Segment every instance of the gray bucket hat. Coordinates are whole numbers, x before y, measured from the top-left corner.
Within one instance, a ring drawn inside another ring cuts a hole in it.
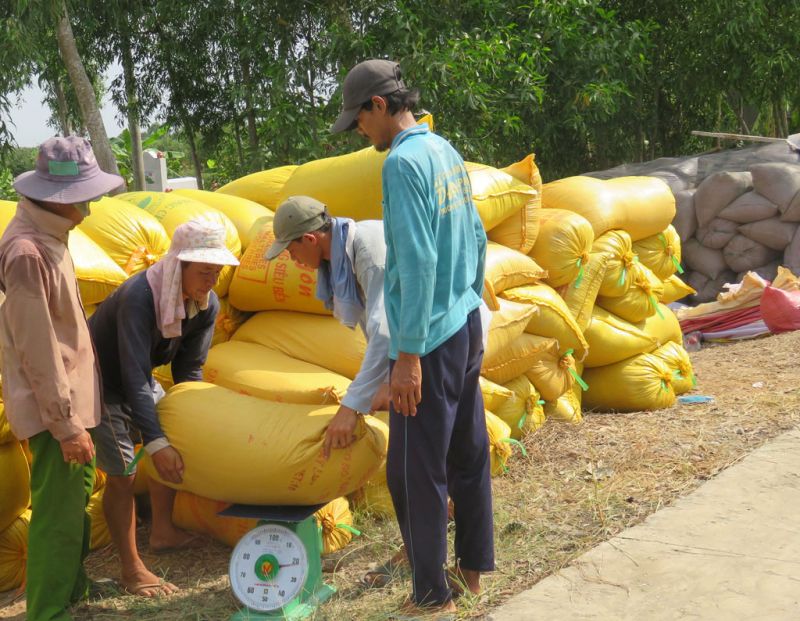
[[[35,169],[21,174],[15,180],[13,186],[17,193],[31,199],[63,204],[72,204],[95,199],[122,185],[124,181],[122,177],[102,171],[97,163],[89,141],[84,138],[75,136],[49,138],[40,147]]]
[[[331,128],[331,133],[337,133],[354,129],[354,124],[362,105],[370,100],[374,96],[382,96],[394,93],[405,88],[399,63],[390,60],[372,59],[361,62],[350,70],[345,78],[343,85],[343,105],[339,116]]]

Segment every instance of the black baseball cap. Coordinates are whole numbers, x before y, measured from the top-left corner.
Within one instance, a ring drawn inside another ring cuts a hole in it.
[[[399,63],[393,61],[380,59],[371,59],[359,63],[349,71],[343,83],[343,106],[338,118],[331,128],[331,133],[338,133],[354,129],[354,124],[362,106],[374,96],[382,96],[394,93],[405,88]]]

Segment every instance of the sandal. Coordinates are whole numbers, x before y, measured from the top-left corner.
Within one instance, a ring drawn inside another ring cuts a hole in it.
[[[128,585],[122,585],[122,590],[124,594],[148,598],[154,598],[173,595],[180,589],[171,583],[162,580],[158,582],[145,582]],[[143,592],[146,590],[153,590],[155,591],[151,596]]]

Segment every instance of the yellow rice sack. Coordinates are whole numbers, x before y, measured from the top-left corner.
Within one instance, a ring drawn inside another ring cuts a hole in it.
[[[84,304],[91,305],[100,303],[127,279],[127,274],[103,251],[101,247],[80,230],[76,228],[70,232],[68,240],[68,248],[72,257],[81,298]]]
[[[573,349],[576,359],[581,360],[585,357],[588,347],[581,330],[569,310],[564,299],[549,286],[545,284],[529,285],[506,290],[501,296],[507,299],[534,307],[538,310],[528,323],[525,329],[527,333],[556,339],[561,350]]]
[[[481,373],[486,378],[496,383],[505,383],[524,373],[537,363],[541,357],[545,355],[544,351],[553,348],[557,349],[557,342],[553,339],[546,339],[528,334],[521,334],[506,347],[495,352],[490,356],[484,356]]]
[[[598,296],[596,304],[630,322],[635,323],[643,320],[655,313],[659,313],[658,299],[663,295],[663,284],[648,268],[639,263],[635,263],[631,270],[631,286],[625,295],[618,297],[612,297]]]
[[[16,442],[17,440],[11,429],[6,416],[4,403],[0,397],[0,445],[11,442]]]
[[[111,537],[105,517],[103,509],[103,502],[104,486],[91,495],[86,511],[89,515],[91,520],[90,549],[95,550],[111,543]]]
[[[395,512],[386,477],[386,460],[383,460],[380,467],[372,477],[358,490],[351,497],[352,501],[362,510],[377,518],[395,518]],[[389,412],[377,412],[372,415],[389,428]]]
[[[680,395],[688,392],[697,386],[697,379],[695,375],[689,354],[680,344],[673,342],[669,342],[657,350],[657,355],[666,361],[666,362],[673,370],[674,375],[672,383],[676,395]]]
[[[581,333],[586,330],[591,320],[592,313],[600,288],[605,276],[608,260],[607,255],[593,252],[585,269],[584,278],[578,287],[575,283],[565,286],[564,291],[560,292]]]
[[[601,367],[616,363],[639,354],[653,351],[661,344],[657,337],[648,334],[633,324],[600,307],[595,307],[590,324],[585,333],[586,338],[589,345],[589,353],[584,362],[587,368]]]
[[[663,231],[674,218],[676,212],[675,199],[668,185],[661,180],[653,177],[623,177],[607,180],[603,180],[582,176],[575,176],[558,180],[544,185],[542,192],[542,204],[544,208],[565,209],[580,214],[590,222],[596,237],[610,230],[619,229],[627,231],[634,242]]]
[[[91,203],[91,214],[81,222],[78,228],[102,248],[107,255],[129,276],[148,268],[169,251],[170,238],[163,226],[153,215],[128,202],[109,197],[103,197],[98,201]]]
[[[166,391],[173,386],[174,382],[171,371],[171,363],[166,365],[162,365],[153,369],[153,376],[161,385]]]
[[[231,304],[237,308],[246,311],[281,310],[331,315],[320,300],[316,298],[316,269],[309,268],[291,260],[287,250],[271,261],[264,259],[264,254],[275,239],[271,222],[266,221],[245,252],[230,284],[229,297]]]
[[[555,288],[571,283],[580,277],[588,261],[594,239],[594,235],[591,225],[585,218],[569,211],[557,209],[539,209],[536,214],[540,222],[540,227],[536,242],[529,254],[540,266],[548,271],[547,283]]]
[[[558,343],[555,339],[531,336],[535,340],[538,347],[537,358],[532,366],[527,369],[524,373],[545,401],[553,401],[572,388],[577,374],[575,358],[566,351],[560,350]]]
[[[535,387],[524,374],[504,384],[504,388],[510,391],[513,397],[500,405],[493,413],[509,425],[512,439],[518,439],[527,433],[540,427],[544,422],[543,402]]]
[[[673,311],[668,307],[663,304],[658,305],[659,312],[652,315],[642,322],[635,324],[636,327],[655,339],[661,344],[672,342],[682,344],[683,340],[683,336],[679,320]]]
[[[232,340],[257,344],[281,352],[287,356],[325,368],[352,380],[358,374],[366,349],[366,341],[360,327],[350,330],[333,317],[311,314],[286,311],[263,311],[255,315],[245,322],[233,336]]]
[[[632,242],[629,234],[621,230],[611,230],[596,238],[592,246],[593,252],[602,252],[607,254],[609,258],[606,272],[598,294],[605,297],[619,297],[625,295],[628,291],[632,282],[632,271],[635,258],[632,248]]]
[[[115,198],[137,205],[157,218],[164,227],[170,237],[180,224],[196,219],[205,219],[225,228],[226,236],[225,242],[226,246],[238,259],[241,255],[242,251],[241,243],[237,229],[231,220],[220,211],[201,202],[172,192],[167,193],[163,192],[142,191],[119,194]],[[214,290],[220,298],[226,296],[234,271],[234,266],[225,266],[221,271],[218,282]]]
[[[495,296],[510,288],[524,285],[537,283],[548,276],[547,271],[540,267],[533,259],[526,255],[496,243],[489,242],[487,246],[484,274],[485,287]]]
[[[30,472],[27,460],[19,442],[13,441],[0,445],[0,504],[0,531],[5,529],[30,505]]]
[[[159,418],[164,432],[183,459],[185,470],[182,484],[168,486],[231,503],[307,505],[326,502],[351,493],[363,486],[377,470],[385,459],[388,442],[388,427],[372,416],[359,417],[353,443],[345,449],[334,449],[326,460],[322,451],[326,429],[338,409],[334,406],[325,407],[271,402],[237,393],[222,387],[199,382],[188,382],[175,386],[158,404]],[[149,476],[158,478],[151,461]]]
[[[5,200],[0,200],[0,230],[4,231],[10,221],[15,215],[17,207],[17,202]]]
[[[481,376],[479,378],[479,385],[482,395],[485,409],[493,411],[503,406],[506,402],[516,399],[515,393],[511,390],[499,384],[497,384]]]
[[[544,416],[548,419],[575,424],[582,422],[582,400],[583,390],[579,384],[575,383],[572,388],[565,393],[556,400],[544,403]],[[577,365],[576,371],[582,375],[583,369],[582,365]]]
[[[254,223],[261,218],[270,218],[274,215],[272,211],[260,204],[248,199],[223,193],[192,189],[178,189],[173,192],[178,195],[184,196],[203,203],[221,212],[230,219],[236,228],[241,242],[242,251],[246,250],[251,240],[249,236]]]
[[[515,249],[527,254],[534,245],[539,229],[539,219],[536,210],[541,209],[541,199],[542,179],[535,161],[535,154],[530,154],[522,160],[499,170],[506,173],[528,185],[537,192],[537,196],[526,204],[525,208],[505,220],[491,230],[489,234],[490,239],[497,242]]]
[[[648,267],[660,280],[665,280],[677,272],[684,273],[681,264],[681,239],[673,226],[669,225],[665,230],[657,234],[638,241],[633,244],[633,250],[637,255],[642,264]]]
[[[257,203],[273,211],[279,206],[280,202],[279,198],[281,189],[293,172],[297,169],[297,165],[286,165],[250,174],[230,182],[217,190],[218,193],[241,197]]]
[[[0,531],[0,592],[7,591],[14,589],[24,584],[26,576],[28,538],[31,510],[26,510],[9,525],[4,529]]]
[[[675,403],[676,397],[673,385],[674,372],[657,350],[652,353],[643,353],[611,365],[586,370],[584,377],[590,387],[583,397],[584,404],[588,409],[624,411],[655,410],[669,407]]]
[[[480,163],[466,162],[465,164],[469,175],[473,199],[480,218],[486,231],[490,232],[496,227],[513,216],[522,213],[527,213],[538,208],[540,201],[538,192],[527,184],[498,169]],[[528,232],[525,228],[527,220],[524,214],[518,221],[523,228],[515,230],[513,225],[506,227],[505,233],[500,233],[500,239],[493,240],[506,244],[511,243],[515,248],[534,243],[535,237],[535,230]]]
[[[492,476],[497,476],[502,474],[507,471],[507,462],[513,452],[509,441],[511,433],[509,425],[491,412],[485,411],[486,424],[489,441],[490,460],[491,464],[490,468]]]
[[[351,380],[316,365],[291,358],[282,353],[257,344],[238,341],[230,341],[211,348],[203,371],[204,380],[243,394],[280,403],[320,405],[338,404],[346,392]]]
[[[686,283],[677,275],[673,275],[663,281],[663,293],[659,301],[666,305],[679,300],[689,295],[693,295],[698,292]]]
[[[492,312],[492,319],[489,327],[487,343],[484,358],[495,360],[503,357],[507,349],[525,330],[531,319],[538,310],[529,304],[522,304],[498,298],[499,310]]]
[[[209,499],[185,491],[181,491],[176,494],[172,517],[174,523],[179,528],[207,535],[231,547],[235,546],[243,536],[258,525],[259,520],[255,518],[229,517],[217,515],[231,505],[230,503]],[[352,515],[346,498],[337,498],[320,509],[314,515],[320,527],[323,546],[322,554],[326,554],[339,550],[349,543],[353,534],[348,528],[352,527]]]
[[[224,297],[219,300],[220,304],[220,309],[215,321],[214,331],[211,342],[211,347],[230,340],[239,328],[251,318],[252,314],[235,308],[230,303],[228,298]]]
[[[541,195],[542,185],[542,180],[541,175],[535,160],[535,154],[531,153],[521,160],[503,168],[500,170],[529,185]]]

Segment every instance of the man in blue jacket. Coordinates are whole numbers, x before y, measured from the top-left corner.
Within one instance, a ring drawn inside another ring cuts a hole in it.
[[[387,480],[412,570],[413,594],[405,607],[407,612],[455,612],[447,571],[448,492],[454,503],[456,576],[475,594],[480,591],[480,573],[494,569],[493,528],[488,440],[482,399],[478,382],[483,353],[480,312],[486,244],[486,236],[471,197],[470,181],[462,158],[447,141],[416,122],[412,112],[419,99],[419,91],[406,89],[398,63],[386,60],[368,60],[357,65],[346,76],[343,86],[343,108],[331,131],[338,132],[356,129],[380,151],[390,150],[382,170],[384,226],[386,245],[385,301],[390,333],[390,385],[391,411]]]

